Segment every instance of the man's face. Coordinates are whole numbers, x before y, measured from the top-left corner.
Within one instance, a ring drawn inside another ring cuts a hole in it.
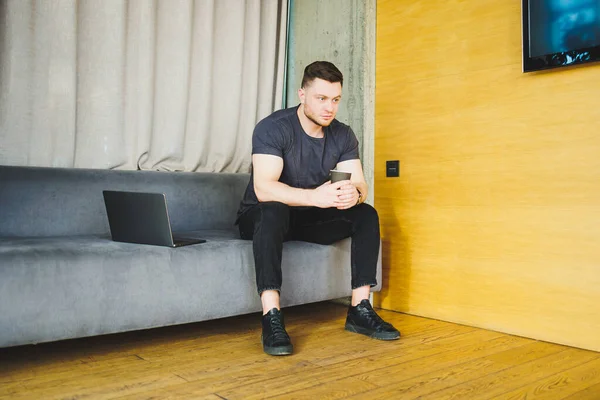
[[[304,113],[306,117],[316,124],[323,127],[329,126],[337,114],[339,103],[341,99],[342,87],[339,82],[333,83],[320,79],[316,78],[304,88],[299,89],[298,93],[301,101],[304,106]]]

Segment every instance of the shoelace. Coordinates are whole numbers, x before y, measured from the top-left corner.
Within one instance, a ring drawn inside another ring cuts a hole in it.
[[[368,321],[370,325],[377,326],[387,327],[391,325],[383,320],[372,308],[369,303],[369,305],[365,306],[361,309],[359,309],[359,313],[363,315]]]
[[[288,339],[288,335],[284,327],[281,319],[277,318],[271,318],[270,321],[271,330],[274,338],[278,340],[283,340]]]

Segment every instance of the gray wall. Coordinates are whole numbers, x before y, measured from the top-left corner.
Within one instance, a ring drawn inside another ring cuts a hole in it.
[[[287,107],[298,104],[297,90],[300,86],[303,70],[306,65],[317,60],[325,60],[333,62],[344,75],[343,97],[338,114],[337,119],[350,125],[356,134],[361,145],[361,157],[366,178],[371,190],[368,201],[372,204],[373,194],[374,87],[375,77],[375,0],[291,0],[290,11],[290,44],[288,53],[287,88]]]

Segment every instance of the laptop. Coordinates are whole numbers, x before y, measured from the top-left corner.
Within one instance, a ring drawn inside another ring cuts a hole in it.
[[[104,190],[103,195],[113,241],[173,247],[203,243],[207,240],[195,238],[184,238],[172,233],[165,193],[148,193]]]

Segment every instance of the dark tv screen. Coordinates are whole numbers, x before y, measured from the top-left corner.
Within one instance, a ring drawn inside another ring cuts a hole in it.
[[[523,0],[523,71],[528,72],[589,62],[600,61],[600,0]]]

